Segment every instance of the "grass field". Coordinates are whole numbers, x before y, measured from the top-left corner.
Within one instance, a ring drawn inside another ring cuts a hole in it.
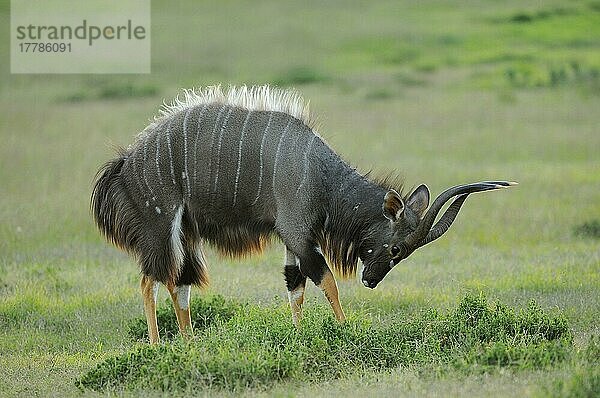
[[[339,281],[342,302],[358,333],[367,317],[374,331],[400,320],[415,324],[427,309],[451,314],[467,293],[486,296],[518,311],[534,300],[548,317],[565,317],[572,339],[564,358],[529,367],[497,365],[477,370],[458,370],[441,361],[404,362],[382,369],[356,367],[357,371],[315,378],[289,378],[245,387],[195,389],[197,395],[314,396],[372,394],[384,396],[593,396],[600,394],[597,341],[600,331],[600,3],[596,1],[528,1],[401,2],[333,1],[325,2],[229,1],[214,3],[152,1],[152,73],[148,75],[10,75],[7,30],[1,32],[0,136],[0,396],[79,396],[76,380],[103,361],[144,348],[129,335],[129,325],[142,314],[138,269],[130,258],[107,244],[95,229],[89,209],[90,188],[97,168],[113,154],[113,145],[126,146],[156,112],[163,98],[173,98],[181,88],[211,84],[269,83],[299,88],[321,123],[320,134],[348,161],[365,171],[400,172],[410,187],[426,182],[434,195],[451,185],[489,179],[518,180],[518,188],[471,197],[449,233],[395,268],[376,290],[366,290],[358,280]],[[273,314],[272,327],[294,334],[285,316],[286,291],[281,272],[283,249],[276,241],[264,255],[240,261],[220,258],[209,249],[211,285],[207,294],[254,305],[247,322],[269,328],[268,314]],[[312,285],[307,290],[305,329],[330,316],[320,291]],[[86,394],[163,395],[142,383],[129,391],[120,386]],[[0,1],[0,25],[11,23],[8,1]],[[318,338],[305,330],[293,338]],[[159,302],[166,300],[166,291],[160,290]],[[206,339],[219,337],[216,328]],[[180,353],[182,341],[172,343]]]

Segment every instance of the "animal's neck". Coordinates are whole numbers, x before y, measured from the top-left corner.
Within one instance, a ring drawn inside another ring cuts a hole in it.
[[[333,170],[329,170],[331,176],[336,178],[328,178],[325,182],[329,200],[325,210],[326,215],[320,244],[324,253],[329,259],[331,264],[343,275],[352,275],[356,269],[361,244],[368,235],[369,230],[385,221],[382,211],[382,204],[386,189],[366,177],[361,175],[354,169],[341,160],[333,166]]]
[[[359,173],[352,167],[340,159],[330,174],[332,177],[327,179],[325,183],[328,190],[330,201],[330,207],[334,207],[337,212],[341,212],[340,216],[350,219],[359,220],[366,224],[370,221],[383,219],[382,207],[383,199],[387,189]]]

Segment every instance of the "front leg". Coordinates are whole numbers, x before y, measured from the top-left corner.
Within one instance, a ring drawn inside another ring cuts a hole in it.
[[[284,268],[284,273],[290,306],[292,314],[292,319],[295,326],[299,328],[299,324],[302,314],[302,307],[304,296],[306,277],[300,271],[299,265],[295,254],[286,247],[286,252]]]
[[[318,286],[323,291],[331,306],[335,315],[336,319],[341,322],[345,321],[346,317],[340,303],[337,284],[333,274],[327,265],[326,266],[327,268]]]
[[[314,249],[300,257],[300,269],[301,273],[309,278],[323,291],[331,306],[335,316],[338,321],[343,322],[346,318],[340,303],[337,285],[334,276],[328,266],[323,256]]]

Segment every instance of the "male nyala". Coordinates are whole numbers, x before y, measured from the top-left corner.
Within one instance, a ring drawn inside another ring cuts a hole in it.
[[[490,181],[453,187],[442,193],[427,211],[431,194],[426,186],[421,185],[408,195],[401,194],[402,188],[361,174],[341,159],[316,132],[309,116],[308,107],[296,92],[263,86],[222,89],[218,86],[184,92],[184,97],[163,108],[160,116],[140,133],[134,143],[101,168],[93,189],[91,204],[96,223],[104,235],[115,244],[134,255],[141,268],[141,288],[151,344],[159,340],[156,316],[156,295],[159,282],[166,285],[174,304],[180,331],[184,334],[191,332],[189,301],[191,285],[203,286],[208,283],[207,268],[201,245],[206,241],[227,255],[240,256],[260,251],[273,234],[285,244],[284,273],[294,325],[299,323],[307,277],[322,289],[339,321],[346,319],[338,298],[337,285],[329,265],[341,276],[351,276],[356,272],[358,260],[363,264],[361,279],[366,287],[374,288],[392,268],[416,249],[440,237],[452,224],[468,194],[507,187],[515,183],[500,181]],[[435,225],[436,217],[445,203],[456,197]]]

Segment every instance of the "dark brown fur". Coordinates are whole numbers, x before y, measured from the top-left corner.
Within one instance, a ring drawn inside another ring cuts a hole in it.
[[[120,149],[118,157],[104,164],[97,173],[91,198],[91,206],[97,226],[105,237],[112,243],[136,257],[141,265],[141,270],[144,275],[152,275],[156,280],[165,284],[171,283],[178,284],[192,284],[200,286],[208,285],[208,277],[205,271],[206,267],[206,262],[202,253],[199,249],[200,239],[191,233],[193,225],[184,212],[183,221],[183,236],[184,260],[181,268],[176,268],[168,232],[161,236],[150,235],[143,226],[144,222],[142,214],[131,199],[120,175],[121,169],[128,155],[126,151]]]

